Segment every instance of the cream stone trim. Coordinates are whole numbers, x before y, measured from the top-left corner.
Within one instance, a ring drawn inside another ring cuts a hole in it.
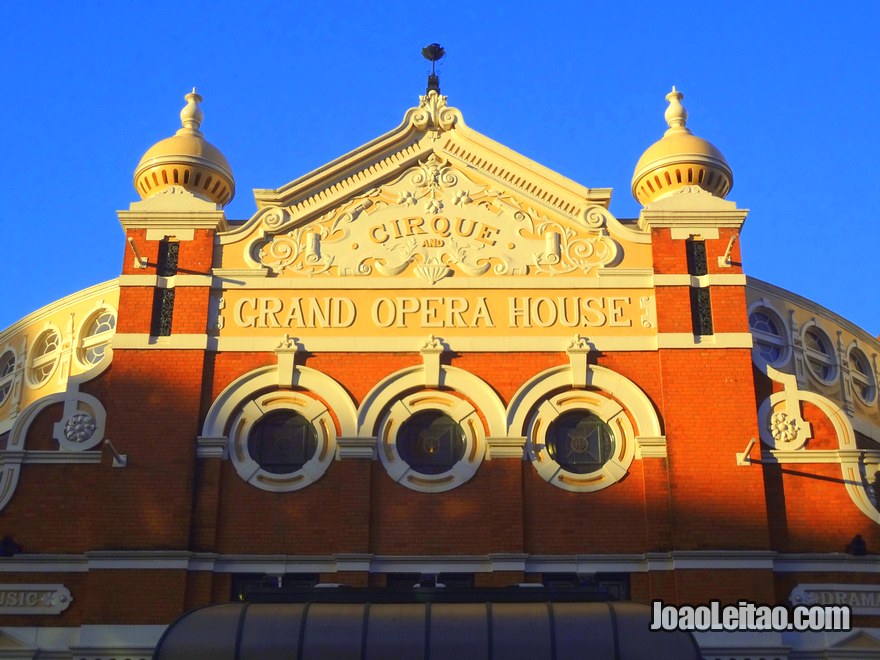
[[[523,460],[525,457],[524,452],[527,438],[523,436],[513,436],[511,437],[487,437],[487,451],[486,460],[499,459],[510,459]]]
[[[98,464],[102,463],[103,452],[99,450],[91,451],[68,451],[46,450],[0,450],[0,466],[8,464]]]
[[[503,290],[530,289],[542,290],[627,289],[631,288],[648,290],[654,287],[656,276],[651,269],[634,269],[602,268],[597,270],[597,276],[574,277],[560,276],[516,276],[446,277],[429,286],[431,291],[480,289]],[[214,270],[213,287],[217,289],[300,290],[343,290],[347,291],[364,290],[428,290],[428,285],[424,279],[399,277],[391,281],[387,279],[351,276],[341,277],[268,277],[260,271],[243,269]],[[125,275],[124,278],[150,278],[152,275]],[[739,276],[721,274],[707,277],[729,278]],[[672,275],[659,277],[679,277]]]
[[[205,334],[175,334],[159,337],[143,333],[117,333],[113,339],[112,346],[113,350],[137,349],[202,350],[207,350],[209,346],[209,337]]]
[[[844,484],[848,494],[858,509],[875,523],[880,524],[880,508],[871,495],[874,480],[868,472],[877,470],[877,451],[860,449],[857,445],[853,428],[846,411],[834,402],[817,393],[798,389],[795,377],[768,367],[768,374],[772,379],[783,384],[785,390],[773,394],[761,403],[758,413],[758,420],[762,442],[771,449],[770,454],[777,462],[817,463],[822,462],[840,464]],[[800,402],[807,402],[816,406],[831,422],[838,440],[839,449],[834,451],[811,450],[804,446],[811,433],[809,425],[800,418]],[[782,428],[775,424],[771,427],[771,413],[779,414],[782,403],[785,407],[784,414],[794,420]],[[792,437],[791,441],[785,444],[780,441]],[[820,458],[830,459],[820,462]]]
[[[277,344],[277,339],[269,337],[217,337],[195,334],[179,334],[166,337],[157,337],[143,333],[116,333],[111,344],[113,349],[207,350],[221,352],[271,352]],[[752,348],[752,336],[748,333],[721,333],[701,337],[686,333],[659,333],[653,336],[596,336],[590,338],[590,343],[597,351],[653,351],[659,348],[668,349],[707,348],[714,349],[737,348]],[[557,351],[570,340],[570,336],[536,336],[524,335],[475,337],[450,337],[445,340],[452,350],[459,352],[510,352]],[[401,337],[390,343],[388,336],[350,337],[304,336],[299,339],[312,352],[417,352],[424,341],[423,336]]]
[[[653,278],[655,286],[687,286],[696,287],[719,286],[744,286],[746,283],[746,276],[741,274],[709,274],[700,276],[696,276],[685,274],[655,274]]]
[[[196,454],[198,458],[217,458],[225,460],[228,459],[228,440],[225,436],[219,437],[209,437],[199,436],[197,439],[197,445]]]
[[[378,456],[388,475],[396,482],[412,490],[435,493],[448,491],[468,481],[474,476],[486,453],[486,441],[483,426],[474,407],[470,402],[442,391],[432,390],[419,390],[398,400],[389,408],[379,424],[378,436],[379,440]],[[459,424],[464,433],[464,449],[462,458],[448,470],[437,474],[427,474],[416,471],[401,457],[397,445],[398,434],[404,423],[413,416],[424,411],[441,411]]]
[[[380,419],[394,402],[417,390],[425,388],[426,377],[424,364],[400,370],[388,376],[375,385],[364,398],[358,409],[358,437],[376,437]],[[507,429],[504,406],[497,394],[488,384],[477,376],[459,368],[440,364],[440,370],[438,386],[454,390],[467,397],[477,405],[487,421],[489,436],[507,436]]]
[[[838,326],[861,341],[867,346],[871,347],[869,352],[880,352],[880,340],[841,316],[818,304],[797,294],[753,277],[747,276],[747,292],[752,298],[764,294],[796,306],[808,314],[823,318],[833,325]]]
[[[867,407],[873,406],[877,403],[878,393],[878,377],[876,368],[864,346],[854,337],[843,351],[845,358],[844,362],[845,366],[844,373],[847,386],[858,402]],[[868,373],[864,374],[853,366],[854,361],[852,357],[854,351],[861,353],[867,363]],[[865,397],[861,391],[863,387],[867,387],[871,392],[871,397]]]
[[[19,481],[20,467],[23,463],[89,463],[100,462],[101,451],[93,452],[88,451],[101,443],[104,438],[106,411],[98,399],[91,395],[79,391],[79,386],[87,374],[68,379],[67,391],[54,393],[38,400],[28,406],[15,417],[10,430],[6,450],[0,454],[0,511],[8,504],[14,493]],[[29,427],[44,409],[58,403],[63,403],[62,419],[54,425],[53,436],[60,444],[60,451],[29,451],[24,448]]]
[[[343,460],[348,459],[363,459],[372,460],[377,458],[377,438],[361,437],[339,437],[337,440],[337,459]]]
[[[719,238],[719,232],[717,227],[685,227],[673,226],[671,229],[671,238],[674,240],[686,240],[691,238],[695,238],[699,240],[714,240]]]
[[[855,460],[865,465],[876,465],[880,460],[880,450],[859,449],[855,450],[822,450],[762,449],[762,461],[790,464],[820,464],[841,463]]]
[[[586,386],[612,394],[635,419],[637,439],[642,436],[653,438],[663,437],[660,421],[652,403],[645,393],[632,381],[624,376],[604,367],[590,365],[586,380]],[[555,392],[571,389],[574,376],[570,365],[560,365],[544,371],[527,380],[517,391],[512,398],[507,408],[507,420],[511,434],[523,435],[530,415],[539,402],[549,397]]]
[[[229,227],[223,210],[210,211],[132,210],[127,211],[119,210],[117,214],[122,230],[140,229],[153,230],[154,235],[177,236],[184,231],[192,231],[198,229],[205,229],[219,231],[224,231]],[[132,207],[145,202],[135,202]]]
[[[169,234],[167,230],[162,228],[149,227],[146,231],[145,238],[146,241],[151,241],[174,240],[180,242],[185,242],[194,240],[195,236],[195,230],[193,227],[185,228],[177,228],[173,229],[173,233]]]
[[[135,286],[164,288],[185,287],[209,287],[215,282],[215,278],[211,275],[189,274],[180,274],[172,276],[158,276],[154,274],[124,274],[119,276],[119,286]]]
[[[668,458],[666,436],[658,436],[654,437],[648,436],[640,436],[636,438],[636,446],[635,459],[652,458]]]
[[[368,571],[372,573],[415,572],[414,567],[423,566],[440,568],[432,572],[489,572],[501,570],[521,570],[532,573],[553,572],[581,573],[612,572],[644,573],[654,571],[689,570],[771,570],[775,573],[820,573],[877,574],[876,558],[872,556],[861,557],[837,553],[781,554],[773,551],[719,550],[616,554],[545,555],[510,553],[479,555],[378,555],[368,554],[304,555],[234,555],[170,550],[166,551],[95,551],[82,554],[20,554],[0,562],[0,574],[50,573],[86,573],[92,570],[169,570],[208,571],[216,573],[243,573],[256,572],[273,574],[325,572],[330,573],[346,570]]]
[[[666,455],[665,441],[657,414],[650,400],[637,385],[623,376],[603,367],[582,364],[572,356],[570,364],[551,368],[529,379],[513,396],[507,410],[509,434],[523,434],[527,438],[525,450],[539,474],[550,483],[564,489],[577,492],[590,492],[607,487],[623,478],[633,459],[645,457],[639,444],[649,449],[646,457],[662,457]],[[583,410],[595,414],[611,428],[615,441],[615,455],[599,471],[584,475],[567,471],[549,455],[545,440],[550,424],[561,415],[572,410]],[[635,420],[635,429],[625,413],[624,407]],[[575,372],[585,370],[584,375]]]
[[[748,333],[716,333],[712,335],[704,335],[700,336],[689,333],[657,333],[657,348],[664,349],[687,348],[742,348],[751,349],[753,345],[752,335]]]
[[[752,356],[754,364],[766,375],[768,365],[777,368],[781,368],[788,364],[794,355],[790,340],[791,331],[783,313],[769,300],[764,297],[751,303],[747,310],[747,317],[751,317],[754,312],[770,312],[770,316],[781,325],[778,345],[783,349],[779,360],[773,363],[767,363],[758,353],[757,341],[753,339],[753,347]],[[770,336],[750,327],[751,333],[756,338],[767,337],[768,344],[771,340]]]
[[[544,207],[573,214],[583,209],[584,205],[596,204],[607,207],[610,199],[611,190],[585,188],[467,127],[461,114],[457,109],[446,106],[446,97],[430,92],[421,99],[420,107],[410,109],[398,127],[328,164],[276,190],[254,190],[258,208],[269,206],[291,206],[298,216],[312,216],[337,204],[339,200],[374,185],[390,171],[399,171],[403,165],[435,152],[458,162],[465,168],[470,168]]]
[[[820,385],[826,387],[830,387],[837,383],[841,375],[841,360],[830,333],[813,318],[802,324],[798,330],[800,341],[800,353],[797,357],[801,356],[806,373]],[[827,356],[807,346],[806,341],[807,332],[812,329],[819,335],[827,339],[831,353]],[[814,369],[809,359],[810,356],[831,367],[832,371],[832,377],[827,379],[821,377]]]
[[[202,428],[201,437],[206,438],[226,437],[228,427],[239,406],[263,391],[276,390],[279,384],[278,365],[270,365],[249,372],[232,381],[218,396],[211,405]],[[308,367],[296,365],[292,379],[292,386],[313,392],[324,400],[335,414],[340,426],[339,435],[350,437],[357,436],[358,421],[357,410],[353,401],[345,389],[336,381],[327,375]]]
[[[620,404],[593,391],[587,394],[583,391],[569,390],[543,402],[530,421],[527,435],[526,452],[531,458],[533,466],[541,477],[557,487],[574,492],[592,492],[606,488],[624,477],[634,457],[635,445],[632,425]],[[596,416],[608,426],[614,439],[613,456],[598,470],[585,474],[578,473],[567,470],[549,454],[547,434],[553,422],[563,415],[575,411],[586,411]]]
[[[46,324],[34,333],[34,338],[28,349],[25,365],[25,382],[31,389],[38,390],[49,384],[61,361],[64,350],[64,335],[56,324],[51,322]],[[34,355],[42,339],[53,333],[57,340],[56,347],[50,351],[39,356]],[[50,362],[51,357],[51,369],[39,379],[33,378],[33,372],[35,365],[41,368]]]
[[[85,370],[90,370],[103,364],[112,362],[112,339],[115,334],[116,324],[118,320],[118,312],[116,306],[108,303],[102,299],[95,302],[91,309],[85,312],[74,337],[73,346],[73,354],[78,365]],[[90,347],[84,346],[93,337],[99,337],[103,335],[108,339],[103,358],[95,364],[90,363],[82,359],[81,353]],[[98,316],[105,312],[113,315],[113,330],[95,335],[87,335],[89,327]]]
[[[110,298],[119,287],[117,278],[84,289],[53,302],[27,315],[0,333],[0,345],[9,342],[13,336],[18,334],[30,326],[36,324],[65,307],[73,307],[94,297],[103,296]]]
[[[248,399],[239,409],[230,426],[228,452],[234,467],[241,478],[249,484],[270,492],[287,492],[302,489],[321,478],[336,455],[336,429],[327,407],[316,399],[291,391],[272,390]],[[291,473],[280,474],[267,471],[251,456],[248,446],[249,435],[252,429],[264,416],[282,410],[291,410],[302,416],[312,425],[317,437],[317,448],[313,456],[306,461],[301,468]]]

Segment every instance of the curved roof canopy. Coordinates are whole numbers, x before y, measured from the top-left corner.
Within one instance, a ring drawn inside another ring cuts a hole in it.
[[[335,660],[370,658],[507,658],[579,659],[583,658],[678,659],[700,658],[696,643],[690,633],[651,632],[649,606],[625,602],[541,602],[507,603],[294,603],[275,604],[239,603],[216,605],[189,612],[168,629],[156,648],[155,660],[266,660],[278,658],[331,658]]]

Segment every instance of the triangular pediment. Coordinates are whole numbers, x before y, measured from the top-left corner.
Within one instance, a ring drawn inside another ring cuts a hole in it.
[[[849,636],[844,638],[830,647],[836,650],[841,650],[845,649],[850,650],[864,650],[868,649],[880,652],[880,640],[870,635],[863,631],[859,631]]]
[[[445,106],[445,99],[432,92],[406,115],[400,127],[357,150],[277,190],[256,190],[258,213],[243,226],[223,235],[223,268],[234,270],[249,266],[266,270],[270,275],[391,276],[410,274],[432,284],[448,276],[589,274],[619,264],[623,256],[622,243],[645,244],[649,239],[644,234],[620,224],[607,210],[610,190],[585,188],[533,162],[468,128],[457,110]]]

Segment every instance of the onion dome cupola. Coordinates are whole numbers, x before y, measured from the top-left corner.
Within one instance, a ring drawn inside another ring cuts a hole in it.
[[[228,161],[217,148],[205,140],[199,128],[204,115],[198,104],[203,100],[193,87],[192,93],[184,95],[187,103],[180,113],[182,127],[174,135],[155,144],[145,153],[135,171],[134,185],[139,195],[144,199],[173,186],[178,186],[202,198],[224,206],[233,198],[235,190],[234,178]]]
[[[672,91],[666,96],[669,106],[666,110],[665,117],[669,127],[662,138],[647,149],[636,165],[632,181],[632,193],[643,206],[686,186],[697,186],[722,199],[729,193],[733,182],[732,171],[722,153],[711,143],[694,135],[686,126],[687,112],[681,103],[684,95],[673,86]]]

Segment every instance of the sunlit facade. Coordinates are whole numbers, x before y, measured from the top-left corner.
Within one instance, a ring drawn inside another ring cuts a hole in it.
[[[255,190],[256,213],[247,221],[229,220],[222,209],[236,192],[231,165],[201,134],[201,98],[193,90],[181,115],[182,129],[149,149],[134,172],[139,200],[118,215],[127,240],[120,277],[33,312],[0,335],[0,657],[147,658],[170,623],[193,608],[242,600],[265,590],[353,588],[375,593],[426,584],[478,590],[526,584],[604,590],[616,599],[641,603],[844,603],[853,607],[853,630],[822,633],[697,633],[705,658],[865,658],[880,655],[880,552],[878,356],[880,341],[825,308],[744,274],[738,239],[748,212],[727,199],[734,173],[718,149],[689,131],[679,91],[668,94],[667,132],[638,159],[631,190],[643,207],[636,219],[617,219],[608,211],[611,190],[582,187],[476,132],[432,89],[393,131],[280,188]]]

